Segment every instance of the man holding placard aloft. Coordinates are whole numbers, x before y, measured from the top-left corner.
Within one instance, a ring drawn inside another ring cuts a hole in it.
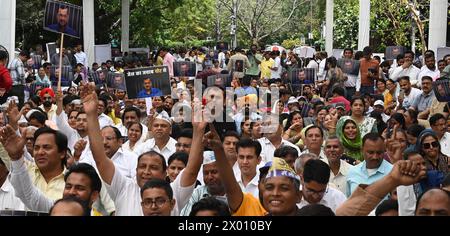
[[[63,64],[67,65],[67,56],[63,57],[64,53],[64,35],[66,34],[72,37],[79,38],[81,34],[82,18],[82,8],[79,6],[59,1],[47,0],[46,4],[44,20],[44,29],[52,32],[61,33],[60,45],[60,49],[59,53],[52,57],[52,63],[59,66],[60,72],[62,69]],[[61,82],[62,72],[58,74],[57,91],[61,91]]]

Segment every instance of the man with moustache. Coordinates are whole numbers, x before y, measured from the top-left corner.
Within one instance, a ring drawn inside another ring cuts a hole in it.
[[[55,96],[55,95],[54,91],[50,88],[46,88],[40,91],[40,96],[42,103],[42,104],[40,107],[41,109],[47,113],[48,119],[49,120],[53,120],[56,114],[57,106],[54,104],[53,104]]]
[[[204,198],[209,197],[214,197],[219,200],[226,202],[225,189],[219,174],[214,152],[210,151],[205,151],[203,154],[203,164],[202,169],[204,185],[197,187],[192,194],[191,197],[186,205],[182,210],[180,214],[182,216],[189,216],[193,205],[197,202]]]
[[[433,91],[432,87],[433,79],[429,76],[423,76],[421,79],[422,92],[413,102],[410,108],[412,108],[418,112],[418,118],[426,120],[428,117],[430,113],[430,109],[432,104],[432,102],[435,97],[434,91]]]
[[[350,196],[360,184],[365,184],[369,185],[381,179],[389,173],[392,169],[392,165],[383,158],[386,148],[384,144],[384,139],[377,133],[369,133],[364,136],[362,150],[364,158],[363,162],[355,166],[350,169],[347,175],[347,197],[351,197]]]

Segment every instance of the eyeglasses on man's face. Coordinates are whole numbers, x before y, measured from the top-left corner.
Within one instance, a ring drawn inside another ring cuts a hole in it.
[[[161,197],[159,197],[155,199],[149,198],[144,199],[141,203],[141,204],[143,207],[148,209],[152,208],[154,204],[159,208],[165,206],[163,205],[169,201],[169,199]]]
[[[318,191],[307,188],[305,184],[303,184],[303,186],[302,191],[303,191],[307,194],[312,195],[316,195],[320,197],[323,197],[328,191],[328,184],[326,188],[320,191]]]

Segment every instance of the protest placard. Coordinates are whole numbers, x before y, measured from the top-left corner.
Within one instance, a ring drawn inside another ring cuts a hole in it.
[[[50,60],[54,54],[55,55],[57,52],[57,47],[58,47],[56,43],[54,42],[50,42],[52,43],[48,43],[46,44],[47,54],[47,58]]]
[[[173,64],[174,72],[174,76],[177,77],[195,77],[196,75],[196,66],[195,62],[182,61],[180,62],[174,62]]]
[[[47,0],[45,9],[44,24],[44,29],[53,32],[65,34],[76,38],[80,38],[82,34],[82,7],[68,3],[62,2],[61,1]]]
[[[123,73],[118,73],[110,72],[109,74],[108,72],[107,80],[108,86],[109,88],[119,90],[126,91],[125,76]]]
[[[386,48],[385,59],[386,60],[396,60],[396,59],[399,54],[403,54],[405,52],[405,48],[402,46],[389,46]]]
[[[105,69],[103,70],[91,71],[89,72],[89,76],[90,80],[94,82],[98,88],[100,88],[107,84],[107,76],[109,72],[109,71]]]
[[[73,71],[71,66],[62,66],[61,71],[58,66],[52,65],[50,71],[50,80],[52,83],[53,90],[56,91],[58,84],[58,78],[60,74],[61,76],[61,86],[64,87],[69,87],[72,85],[73,77]]]
[[[439,79],[441,80],[434,81],[433,84],[433,88],[436,99],[440,102],[450,102],[450,80],[448,79]]]
[[[450,55],[450,47],[438,47],[437,50],[436,55],[437,53],[436,60],[436,61],[444,59],[445,56]]]
[[[207,77],[207,87],[216,86],[223,87],[223,88],[231,86],[229,84],[229,80],[230,76],[227,74],[219,74],[217,75],[212,75]]]
[[[229,47],[228,43],[224,42],[218,42],[216,46],[216,50],[226,51],[230,48]]]
[[[314,68],[294,68],[296,69],[292,69],[289,74],[289,80],[290,78],[292,84],[294,85],[307,84],[314,84],[316,79],[316,73]]]
[[[149,67],[133,69],[125,70],[125,82],[128,96],[130,99],[139,98],[153,97],[158,96],[170,95],[171,93],[170,81],[168,69],[166,66],[157,66],[155,67]]]
[[[242,60],[235,60],[233,68],[233,72],[242,72],[240,73],[244,72],[244,61]]]
[[[348,59],[344,59],[342,58],[338,60],[337,65],[342,71],[344,73],[357,76],[359,75],[360,66],[360,62],[356,60]]]

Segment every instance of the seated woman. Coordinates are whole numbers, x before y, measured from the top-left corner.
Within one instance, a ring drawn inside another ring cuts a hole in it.
[[[141,137],[143,132],[143,125],[137,122],[132,122],[128,127],[128,141],[123,144],[122,147],[124,150],[132,152],[142,143]]]
[[[338,122],[337,126],[342,126],[345,121],[350,118],[354,121],[355,121],[358,127],[358,128],[362,138],[363,137],[368,133],[374,132],[378,132],[377,128],[376,119],[369,117],[365,117],[364,113],[366,109],[366,104],[363,98],[361,97],[354,97],[351,102],[351,115],[349,116],[342,116]]]
[[[74,109],[75,110],[71,110],[68,115],[68,123],[71,128],[76,129],[77,127],[77,118],[79,111]]]
[[[406,133],[408,142],[408,146],[406,151],[416,151],[416,146],[418,138],[420,134],[426,128],[420,125],[416,124],[414,125],[413,125],[406,130]]]
[[[403,129],[397,128],[400,126],[396,126],[393,131],[391,135],[385,140],[386,148],[386,152],[383,158],[392,164],[399,160],[393,159],[395,152],[396,149],[400,149],[401,153],[405,153],[406,150],[408,146],[408,140],[406,131]]]
[[[252,135],[251,128],[251,122],[252,122],[250,118],[249,117],[245,117],[245,121],[243,122],[241,122],[241,138],[246,138],[251,139]]]
[[[418,124],[418,113],[417,111],[412,109],[408,109],[403,115],[405,119],[405,123],[406,129],[407,129],[413,125],[416,124]]]
[[[301,136],[301,132],[304,127],[303,117],[302,117],[300,112],[299,111],[295,111],[291,113],[290,113],[288,118],[284,127],[284,131],[283,138],[284,139],[294,144],[295,144],[300,141]]]
[[[361,152],[362,148],[362,140],[361,133],[358,126],[354,120],[347,116],[340,120],[343,122],[338,122],[336,130],[336,133],[340,140],[344,148],[344,154],[345,154],[359,161],[363,161],[364,159]]]
[[[168,162],[167,171],[166,169],[167,174],[166,181],[171,182],[175,181],[175,180],[178,175],[187,165],[189,155],[187,153],[181,152],[176,152],[169,157]]]
[[[448,164],[449,158],[442,153],[441,148],[439,141],[435,132],[430,130],[424,130],[419,137],[418,141],[417,150],[421,153],[425,160],[427,171],[439,171],[444,173],[444,177],[448,172]]]
[[[390,138],[393,132],[394,127],[396,127],[396,125],[399,129],[406,130],[405,121],[403,114],[399,113],[394,113],[388,121],[387,124],[387,128],[383,131],[382,136],[385,139]]]

